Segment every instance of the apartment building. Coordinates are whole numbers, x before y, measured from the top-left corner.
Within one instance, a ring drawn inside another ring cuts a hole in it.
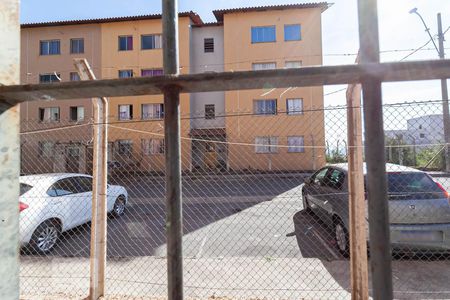
[[[244,116],[226,118],[226,129],[228,145],[228,166],[233,169],[286,170],[313,170],[325,164],[324,148],[313,148],[325,144],[324,120],[323,103],[323,87],[275,89],[268,86],[264,89],[226,92],[225,99],[226,111]],[[224,59],[225,71],[295,68],[322,64],[321,13],[328,7],[326,3],[313,4],[283,5],[276,6],[232,9],[214,11],[217,20],[223,23],[224,31]]]
[[[313,115],[302,112],[323,108],[323,87],[278,89],[273,90],[269,87],[261,90],[181,94],[182,134],[182,170],[221,169],[295,170],[316,169],[325,163],[324,152],[310,147],[324,144],[324,113],[319,111]],[[321,27],[321,13],[329,6],[325,3],[319,3],[218,10],[213,12],[218,22],[204,23],[195,12],[179,13],[180,74],[298,67],[322,64]],[[72,60],[76,57],[86,57],[99,79],[163,75],[162,60],[162,32],[161,15],[142,16],[88,20],[54,22],[22,25],[22,50],[21,77],[23,83],[51,83],[57,81],[78,80]],[[93,119],[91,99],[77,99],[69,101],[44,101],[21,105],[22,131],[26,132],[23,148],[23,173],[48,172],[88,172],[91,164],[92,128],[86,125]],[[109,99],[109,144],[108,159],[125,168],[140,171],[162,171],[164,167],[164,133],[163,126],[164,108],[162,95],[150,96],[118,97]],[[77,125],[63,130],[32,133],[37,130],[45,130],[62,125]],[[43,170],[42,162],[48,167]],[[36,160],[40,166],[34,166]]]

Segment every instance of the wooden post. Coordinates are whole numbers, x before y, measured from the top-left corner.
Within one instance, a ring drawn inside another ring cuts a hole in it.
[[[0,299],[9,300],[19,299],[19,211],[18,207],[19,191],[20,159],[19,124],[20,118],[19,105],[13,106],[4,101],[0,101],[0,190],[2,194],[0,198],[0,256],[1,260],[0,275]],[[19,0],[0,0],[0,38],[4,44],[0,49],[0,85],[8,85],[19,84],[20,78],[20,37],[19,14]]]
[[[180,125],[180,88],[176,85],[167,85],[163,87],[165,112],[164,121],[165,137],[166,189],[166,205],[167,215],[166,219],[167,253],[168,289],[168,300],[179,300],[183,299],[183,270],[182,247],[182,212],[181,167],[181,148]],[[163,57],[164,73],[167,75],[177,75],[179,71],[178,27],[178,17],[177,0],[162,0],[163,46]]]
[[[107,132],[108,102],[106,98],[93,98],[94,133],[93,136],[93,187],[92,210],[90,255],[90,283],[89,300],[96,300],[103,296],[105,292],[105,276],[107,245],[107,145],[108,137]],[[96,80],[95,76],[86,59],[75,59],[74,63],[81,80]]]
[[[347,90],[347,118],[348,140],[348,176],[349,204],[350,250],[351,279],[352,295],[352,299],[359,300],[363,300],[368,299],[368,275],[367,252],[366,223],[365,217],[366,215],[366,207],[364,191],[364,184],[362,142],[361,100],[361,84],[351,84]],[[355,60],[358,64],[359,59]]]

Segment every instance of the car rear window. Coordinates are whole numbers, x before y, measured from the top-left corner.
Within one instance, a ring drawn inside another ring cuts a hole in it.
[[[32,186],[27,184],[21,183],[20,184],[20,196],[21,196],[27,192],[32,188]]]
[[[406,197],[409,199],[416,198],[420,199],[425,198],[429,199],[430,198],[443,197],[443,192],[431,178],[427,174],[421,173],[394,172],[387,174],[388,182],[388,193],[390,194],[390,198],[393,200],[396,195]]]

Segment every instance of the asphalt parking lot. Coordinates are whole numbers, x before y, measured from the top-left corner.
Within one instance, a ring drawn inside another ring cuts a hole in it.
[[[304,176],[258,177],[216,179],[208,178],[185,181],[183,210],[184,214],[184,246],[186,290],[187,294],[202,297],[217,295],[233,297],[255,297],[296,299],[339,298],[349,298],[349,263],[336,250],[331,232],[320,219],[303,211],[300,186]],[[110,219],[108,225],[108,285],[110,293],[126,295],[165,295],[165,258],[166,253],[164,232],[165,220],[163,191],[164,181],[139,179],[128,183],[131,196],[127,213],[123,217]],[[21,260],[22,294],[56,293],[65,292],[81,293],[88,288],[89,228],[88,223],[64,234],[58,247],[46,257],[22,253]],[[447,287],[450,279],[450,259],[430,257],[395,259],[393,276],[398,298],[450,298]],[[437,178],[448,188],[449,178]],[[77,283],[72,282],[77,277]]]

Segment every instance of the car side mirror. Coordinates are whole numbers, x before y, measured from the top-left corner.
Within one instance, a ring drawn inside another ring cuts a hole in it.
[[[305,180],[305,184],[311,184],[312,182],[312,178],[310,177]]]

